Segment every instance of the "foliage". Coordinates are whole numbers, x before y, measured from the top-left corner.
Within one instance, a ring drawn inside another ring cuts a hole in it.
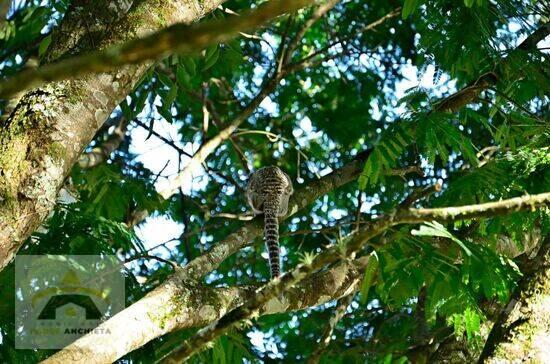
[[[514,51],[520,40],[549,20],[543,4],[525,0],[424,0],[382,1],[344,0],[307,31],[291,58],[291,66],[310,60],[319,61],[287,75],[236,132],[213,152],[181,192],[164,202],[157,192],[198,149],[243,112],[243,108],[261,90],[264,77],[272,75],[277,66],[278,47],[288,42],[312,14],[309,9],[277,20],[264,29],[206,49],[191,58],[174,54],[155,64],[99,131],[85,153],[106,143],[122,116],[130,121],[129,131],[118,149],[102,164],[88,170],[75,166],[65,187],[76,197],[76,203],[61,203],[19,254],[113,254],[136,263],[128,266],[127,303],[132,304],[161,282],[172,272],[169,265],[139,257],[148,253],[185,265],[241,226],[239,220],[222,217],[247,213],[244,189],[250,171],[265,165],[280,165],[300,187],[354,160],[358,153],[372,149],[358,180],[332,191],[280,225],[285,270],[311,259],[329,244],[345,242],[358,226],[394,209],[415,190],[442,182],[443,190],[414,203],[425,208],[474,204],[546,191],[550,185],[548,50]],[[498,248],[507,238],[521,251],[527,244],[526,233],[547,236],[550,231],[550,212],[544,210],[458,223],[410,225],[395,228],[378,237],[360,254],[371,255],[361,284],[361,295],[350,305],[321,361],[328,363],[403,363],[413,359],[411,349],[451,327],[457,337],[465,336],[473,346],[483,342],[481,327],[488,319],[484,304],[504,304],[517,284],[522,269]],[[190,361],[222,363],[304,360],[314,350],[333,310],[334,302],[302,311],[260,317],[257,322],[216,340],[211,347]],[[31,57],[41,56],[53,40],[51,30],[58,26],[71,3],[63,1],[22,1],[0,32],[0,76],[16,74]],[[257,284],[269,278],[269,270],[259,243],[231,256],[206,278],[206,285],[221,286]],[[35,362],[50,355],[51,351],[14,350],[13,299],[0,301],[0,358],[2,362]],[[436,110],[443,97],[470,85],[488,72],[499,72],[500,80],[454,114]],[[125,356],[120,362],[145,363],[155,361],[195,330],[168,334]],[[168,243],[144,237],[156,217],[169,220],[182,231]],[[5,297],[14,294],[13,265],[0,273],[0,289]],[[249,1],[230,0],[223,7],[238,13],[251,6]],[[150,217],[136,229],[126,226],[137,213],[147,211]],[[392,173],[415,166],[420,167],[425,175]],[[371,29],[365,28],[398,8],[402,10]],[[206,20],[234,16],[218,8]],[[251,339],[260,336],[263,344]],[[406,79],[416,73],[417,80]]]

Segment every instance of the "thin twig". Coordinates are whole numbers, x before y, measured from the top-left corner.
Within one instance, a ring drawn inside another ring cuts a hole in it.
[[[167,138],[163,136],[154,130],[149,128],[150,127],[138,119],[136,118],[132,121],[141,127],[147,130],[150,130],[150,133],[173,148],[179,153],[191,158],[193,157],[192,155],[188,153],[176,144],[174,141]]]
[[[407,208],[417,201],[426,197],[436,192],[441,191],[442,185],[438,182],[435,184],[427,187],[414,190],[400,205],[403,208]]]
[[[166,259],[154,255],[146,254],[141,254],[126,259],[122,262],[125,264],[136,260],[143,259],[151,259],[159,261],[170,265],[174,270],[178,268],[179,266],[176,262]]]
[[[322,355],[326,350],[331,341],[334,330],[337,324],[342,318],[346,314],[346,310],[353,300],[356,292],[352,292],[349,294],[339,299],[337,304],[331,317],[329,320],[319,341],[319,345],[313,352],[310,356],[307,361],[308,364],[317,364]]]

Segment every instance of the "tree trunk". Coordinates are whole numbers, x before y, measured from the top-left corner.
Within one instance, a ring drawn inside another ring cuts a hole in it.
[[[14,111],[0,127],[0,269],[4,268],[12,259],[23,243],[40,224],[54,206],[58,190],[81,153],[114,109],[133,89],[152,64],[128,65],[114,72],[85,76],[78,79],[50,83],[40,88],[32,90],[23,95]],[[100,5],[97,1],[78,0],[74,2],[60,27],[55,31],[51,47],[46,58],[49,61],[95,49],[100,49],[121,41],[139,37],[177,22],[189,23],[198,20],[225,0],[141,1],[121,19],[95,29],[88,26],[89,18]]]
[[[501,313],[492,329],[480,358],[478,362],[495,363],[512,363],[521,362],[544,363],[550,363],[550,239],[546,238],[544,243],[536,257],[528,266],[521,281],[509,303]]]
[[[470,346],[465,338],[457,339],[452,335],[440,343],[434,354],[430,355],[430,362],[439,363],[473,362],[477,359],[479,363],[513,363],[520,362],[545,363],[550,362],[550,354],[547,349],[550,345],[550,244],[547,237],[535,257],[530,260],[527,253],[523,255],[521,260],[517,262],[523,273],[523,277],[507,305],[503,307],[495,307],[495,303],[488,303],[484,309],[491,319],[483,327],[481,331],[485,333],[485,345],[481,354]]]

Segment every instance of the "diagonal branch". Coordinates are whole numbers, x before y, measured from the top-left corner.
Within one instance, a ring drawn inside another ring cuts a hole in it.
[[[197,172],[202,164],[221,144],[232,136],[239,126],[251,116],[263,100],[275,90],[280,80],[290,73],[301,69],[297,67],[288,67],[290,58],[288,55],[292,53],[297,43],[314,23],[336,5],[339,0],[327,0],[327,2],[317,7],[311,17],[297,35],[286,48],[284,43],[281,44],[278,52],[278,59],[275,60],[275,68],[273,74],[265,79],[262,86],[257,94],[239,113],[230,123],[215,136],[202,145],[192,158],[179,174],[170,181],[168,185],[160,194],[166,199],[176,193],[181,185],[193,177],[193,173]],[[212,106],[210,103],[209,110],[213,114]]]
[[[504,76],[500,73],[498,69],[503,69],[506,64],[513,62],[513,58],[510,53],[507,57],[502,59],[494,71],[483,74],[474,82],[449,96],[436,105],[434,111],[447,112],[456,112],[464,106],[477,100],[481,92],[488,89],[497,83],[499,79]],[[514,52],[523,51],[528,51],[536,49],[536,44],[545,38],[550,34],[550,21],[543,24],[535,31],[531,34],[519,45],[514,50]]]
[[[317,364],[322,355],[328,347],[331,341],[334,330],[337,324],[342,318],[346,314],[346,310],[353,300],[355,291],[350,294],[339,299],[337,304],[332,315],[327,324],[319,341],[319,345],[313,352],[310,356],[307,361],[308,364]]]
[[[259,92],[240,112],[231,122],[214,137],[204,143],[188,162],[188,163],[176,177],[169,181],[168,186],[159,193],[166,199],[170,197],[177,192],[181,185],[192,178],[193,174],[197,172],[202,164],[207,158],[211,154],[226,140],[231,137],[234,131],[245,121],[251,116],[260,104],[276,87],[280,79],[283,75],[283,71],[267,79]]]
[[[79,158],[78,164],[82,169],[87,169],[95,167],[107,160],[111,154],[119,147],[125,138],[128,122],[123,116],[118,125],[106,141],[101,145],[93,148],[90,152],[82,154]]]
[[[222,241],[214,245],[211,249],[195,259],[182,269],[179,275],[180,279],[187,279],[193,281],[199,280],[205,275],[215,269],[226,259],[231,255],[241,249],[251,244],[256,237],[260,236],[263,231],[263,223],[261,218],[256,218],[245,223],[233,233],[229,235]],[[357,156],[355,160],[348,164],[317,180],[298,187],[289,202],[289,212],[285,217],[281,217],[281,222],[307,206],[321,196],[357,178],[362,170],[364,162],[371,152],[367,151]]]
[[[97,332],[103,332],[107,334],[97,334],[91,333],[82,337],[43,362],[50,364],[54,363],[59,364],[88,362],[99,363],[112,363],[127,353],[144,345],[152,339],[173,331],[188,328],[205,326],[220,317],[226,312],[242,304],[253,296],[256,288],[252,286],[224,287],[215,288],[198,285],[190,287],[182,285],[180,281],[173,280],[170,285],[166,285],[163,290],[156,289],[133,305],[133,310],[126,309],[98,327]],[[263,305],[259,311],[261,315],[295,311],[317,306],[349,294],[358,290],[363,270],[368,261],[368,257],[363,257],[349,264],[342,263],[309,277],[287,291],[283,301],[276,298]]]
[[[299,44],[307,32],[315,23],[332,9],[340,0],[328,0],[327,2],[314,8],[312,15],[308,18],[304,24],[298,31],[294,37],[290,40],[287,46],[283,51],[284,54],[282,64],[286,64],[290,63],[293,54]]]
[[[165,143],[171,147],[179,153],[179,154],[184,155],[188,157],[193,157],[174,142],[174,141],[167,138],[160,134],[137,118],[131,121],[135,123],[139,126],[147,130],[149,130],[149,133]]]

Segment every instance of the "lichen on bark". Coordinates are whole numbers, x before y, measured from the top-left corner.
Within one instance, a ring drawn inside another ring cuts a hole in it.
[[[25,239],[37,228],[53,207],[58,189],[81,153],[113,110],[132,90],[152,64],[151,62],[139,65],[124,66],[114,72],[83,76],[77,79],[50,83],[38,89],[32,90],[23,95],[13,112],[0,126],[0,269],[10,262]],[[119,42],[139,37],[177,22],[189,23],[198,20],[224,0],[211,0],[203,2],[201,7],[197,8],[197,0],[169,1],[150,0],[137,2],[132,10],[116,23],[95,22],[91,16],[97,8],[97,3],[85,0],[75,0],[71,5],[61,25],[54,31],[52,41],[42,64],[87,51],[100,49]]]
[[[549,241],[547,237],[545,244],[540,250],[535,262],[528,269],[533,271],[525,274],[514,296],[503,313],[502,317],[495,324],[498,334],[489,337],[488,342],[489,346],[484,355],[490,354],[494,345],[494,353],[487,359],[486,363],[519,362],[546,363],[550,361],[550,309],[550,256]]]
[[[48,131],[60,110],[52,106],[52,100],[58,97],[53,90],[39,90],[29,94],[21,101],[11,117],[5,121],[0,134],[0,231],[20,231],[20,214],[25,213],[40,217],[44,217],[54,204],[58,186],[58,181],[64,172],[65,161],[63,157],[65,153],[63,145],[52,140],[52,135]],[[19,241],[27,232],[23,230],[12,237]]]

